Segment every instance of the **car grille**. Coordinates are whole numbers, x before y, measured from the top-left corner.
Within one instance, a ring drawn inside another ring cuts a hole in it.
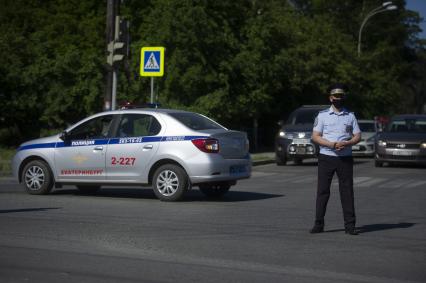
[[[414,143],[406,143],[400,142],[402,143],[387,143],[386,147],[389,148],[396,148],[413,149],[418,149],[420,146],[420,144]],[[401,145],[404,145],[402,148]]]

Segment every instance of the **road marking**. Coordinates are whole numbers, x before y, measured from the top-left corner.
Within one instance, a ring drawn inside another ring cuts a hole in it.
[[[410,182],[412,182],[411,181],[403,179],[392,179],[394,180],[389,180],[389,182],[384,183],[378,186],[381,188],[396,188],[401,187],[406,184]]]
[[[422,185],[426,184],[426,181],[416,181],[418,182],[410,183],[410,184],[405,187],[407,188],[411,188],[418,187]]]
[[[379,183],[383,183],[381,182],[385,181],[389,179],[381,178],[372,178],[371,180],[361,183],[356,186],[361,187],[367,187],[375,185]]]
[[[262,172],[256,171],[251,173],[251,177],[263,177],[267,176],[278,175],[278,173],[266,172]]]
[[[354,184],[358,184],[372,179],[371,177],[354,177]]]
[[[292,181],[292,183],[311,183],[315,181],[316,179],[317,181],[317,177],[312,176],[308,176],[306,177],[301,177],[297,179]]]

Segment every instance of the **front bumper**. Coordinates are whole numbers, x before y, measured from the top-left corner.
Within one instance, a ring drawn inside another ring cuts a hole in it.
[[[405,163],[413,163],[426,164],[426,149],[404,149],[390,148],[378,147],[375,153],[375,160],[380,162]]]
[[[319,147],[313,143],[311,139],[297,139],[277,138],[275,151],[277,156],[290,159],[299,158],[314,158],[318,156],[319,151]]]
[[[374,143],[361,142],[356,145],[352,146],[352,155],[355,156],[369,156],[373,157],[374,155]]]

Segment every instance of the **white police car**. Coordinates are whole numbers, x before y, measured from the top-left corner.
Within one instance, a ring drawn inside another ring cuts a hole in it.
[[[181,199],[185,192],[196,184],[206,196],[221,196],[240,179],[249,178],[251,173],[251,160],[248,150],[248,142],[246,134],[242,132],[229,130],[210,119],[197,113],[166,109],[129,109],[98,113],[77,123],[58,135],[34,140],[22,144],[13,159],[12,166],[13,174],[25,187],[29,194],[48,194],[54,186],[60,187],[64,184],[75,184],[82,192],[94,192],[104,185],[151,185],[157,197],[162,200],[173,201]]]

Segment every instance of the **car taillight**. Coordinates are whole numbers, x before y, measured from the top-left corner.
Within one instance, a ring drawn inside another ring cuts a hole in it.
[[[196,139],[192,140],[192,143],[200,150],[207,153],[218,153],[219,151],[219,141],[216,139],[211,138],[207,138],[205,139]]]

